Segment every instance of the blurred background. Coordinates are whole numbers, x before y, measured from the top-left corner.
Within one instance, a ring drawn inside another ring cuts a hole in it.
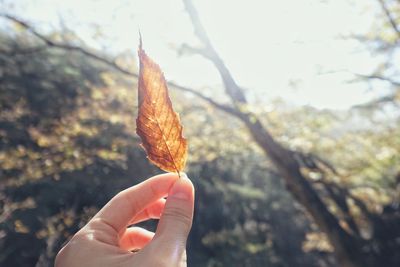
[[[161,66],[170,85],[170,93],[175,108],[180,114],[189,144],[189,160],[186,171],[196,186],[196,211],[194,224],[188,243],[188,265],[193,267],[248,266],[400,266],[400,54],[400,2],[396,0],[308,0],[286,1],[258,0],[162,0],[114,0],[0,0],[0,266],[53,266],[55,255],[65,242],[97,212],[115,193],[162,171],[148,163],[135,131],[137,108],[137,50],[140,30],[146,52]],[[143,225],[154,231],[154,221]]]

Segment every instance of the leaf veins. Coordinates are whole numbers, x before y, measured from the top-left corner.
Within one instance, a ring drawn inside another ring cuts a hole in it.
[[[180,122],[179,116],[173,109],[171,101],[169,97],[167,85],[163,74],[159,66],[151,59],[146,54],[142,47],[141,39],[138,52],[140,64],[138,93],[139,105],[139,110],[136,122],[137,126],[136,131],[142,141],[142,146],[145,150],[150,161],[163,170],[170,172],[176,172],[178,173],[184,169],[187,157],[187,142],[182,134],[183,128]]]

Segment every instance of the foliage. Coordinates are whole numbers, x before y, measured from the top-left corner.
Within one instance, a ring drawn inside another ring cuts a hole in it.
[[[0,178],[0,266],[51,266],[55,255],[65,241],[118,191],[134,184],[157,172],[147,161],[135,135],[136,81],[123,77],[109,68],[76,53],[43,47],[24,34],[9,35],[2,32],[0,36]],[[286,191],[277,173],[239,122],[207,105],[179,92],[173,92],[172,97],[181,115],[190,147],[188,173],[196,185],[196,215],[188,246],[189,266],[336,266],[331,254],[332,249],[325,237]],[[329,175],[329,182],[338,183],[365,202],[370,210],[380,214],[391,209],[393,214],[398,211],[400,132],[398,118],[371,117],[361,112],[345,113],[317,110],[309,107],[295,108],[276,100],[267,111],[262,105],[252,107],[277,138],[288,147],[301,151],[325,156],[336,168],[340,175]],[[367,238],[372,232],[355,203],[350,202],[351,210]],[[332,212],[340,218],[343,225],[346,221],[334,204],[324,199]],[[319,176],[312,176],[316,185],[320,182]]]
[[[1,68],[2,73],[0,130],[1,138],[0,166],[1,172],[1,266],[49,266],[64,242],[74,233],[115,193],[155,173],[155,169],[149,166],[135,136],[135,124],[136,82],[120,76],[111,70],[77,54],[50,48],[28,53],[29,48],[38,45],[24,35],[15,38],[2,34],[2,43]],[[274,174],[266,176],[265,170],[270,169],[254,146],[243,146],[246,136],[241,130],[237,131],[235,123],[222,125],[218,121],[227,119],[224,114],[216,113],[203,104],[188,105],[185,96],[176,94],[175,98],[187,127],[186,133],[192,142],[192,158],[188,170],[197,187],[196,219],[189,243],[189,259],[192,266],[263,266],[267,264],[273,266],[308,265],[321,259],[315,254],[303,255],[301,248],[309,222],[293,204]],[[281,222],[281,218],[292,216],[299,219]],[[215,142],[205,142],[210,136],[215,136]],[[221,142],[229,139],[233,142]],[[285,237],[290,232],[290,239]]]
[[[77,54],[45,49],[32,53],[28,50],[36,44],[24,35],[14,39],[3,34],[1,44],[4,52],[0,57],[2,75],[0,101],[0,127],[1,143],[0,160],[2,196],[1,200],[2,256],[0,260],[2,266],[33,266],[37,261],[39,266],[49,266],[61,244],[73,233],[102,205],[116,192],[134,182],[133,177],[140,178],[151,172],[149,168],[139,168],[136,166],[147,166],[146,162],[139,162],[143,155],[137,148],[130,133],[134,131],[132,119],[133,102],[126,102],[127,97],[134,99],[133,82],[126,80],[117,81],[104,67],[97,66],[91,61]],[[110,82],[119,82],[117,86],[110,86]]]

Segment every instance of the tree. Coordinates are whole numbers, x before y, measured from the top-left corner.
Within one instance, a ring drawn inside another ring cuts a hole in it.
[[[117,192],[157,172],[147,162],[135,135],[134,112],[136,81],[128,79],[105,65],[80,55],[78,51],[44,45],[31,36],[24,34],[11,35],[3,33],[1,37],[0,71],[3,79],[0,85],[0,130],[1,138],[0,165],[1,173],[0,266],[51,266],[59,249],[103,204]],[[185,129],[192,142],[192,159],[189,176],[194,177],[197,190],[196,220],[189,243],[188,255],[191,266],[288,266],[295,265],[312,266],[319,262],[329,261],[329,257],[315,253],[303,254],[301,247],[310,223],[293,204],[277,179],[272,182],[264,175],[274,176],[253,147],[243,146],[245,134],[237,130],[237,125],[229,125],[229,129],[220,126],[219,121],[228,120],[225,114],[208,114],[204,102],[194,106],[181,94],[174,94],[186,125],[194,125]],[[207,126],[201,126],[203,133],[195,140],[199,132],[199,117],[193,110],[203,115]],[[294,215],[299,219],[295,223],[290,220],[283,223],[278,219]],[[220,140],[230,139],[229,146]],[[216,153],[223,153],[224,157],[216,158]],[[288,233],[292,234],[290,239],[282,238]],[[268,193],[263,192],[260,188],[268,188]],[[212,136],[215,141],[205,143]],[[235,134],[229,134],[235,128]],[[225,166],[236,166],[229,169]]]
[[[327,236],[334,248],[338,261],[341,266],[353,267],[358,266],[378,266],[382,264],[386,266],[397,266],[400,262],[400,258],[395,254],[399,248],[395,240],[400,236],[400,228],[393,223],[399,220],[398,214],[375,214],[369,211],[365,204],[359,199],[355,197],[347,190],[332,182],[328,183],[329,175],[338,175],[335,169],[328,163],[318,157],[291,150],[284,147],[272,136],[257,115],[251,112],[243,90],[236,82],[214,48],[207,34],[200,21],[199,15],[190,0],[183,0],[193,25],[195,34],[202,43],[203,47],[194,49],[186,44],[186,48],[203,56],[213,64],[219,73],[223,82],[227,96],[231,99],[233,105],[225,110],[243,122],[254,140],[261,148],[273,163],[284,180],[288,190],[294,197],[308,212],[319,227]],[[348,206],[349,198],[355,203],[368,221],[369,225],[373,228],[373,238],[366,240],[361,234]],[[324,190],[328,193],[324,196],[337,206],[347,224],[347,229],[340,224],[341,218],[330,210],[318,191],[311,181],[310,173],[318,174]]]
[[[195,90],[171,84],[176,88],[193,93],[213,106],[236,118],[243,123],[254,141],[264,152],[276,168],[279,174],[283,179],[289,192],[308,212],[314,221],[325,234],[334,248],[340,266],[397,266],[400,260],[396,252],[400,248],[396,239],[400,236],[400,231],[398,226],[399,214],[398,206],[385,203],[374,203],[380,207],[375,210],[370,207],[369,201],[358,196],[356,190],[340,183],[345,180],[342,173],[334,167],[328,161],[313,153],[307,153],[289,148],[272,135],[273,129],[266,127],[265,119],[258,114],[252,112],[243,90],[234,79],[213,46],[200,22],[199,17],[191,2],[184,0],[185,5],[194,27],[195,33],[204,46],[200,48],[195,48],[185,44],[185,49],[202,55],[212,62],[221,75],[226,94],[231,99],[232,105],[221,104]],[[100,57],[100,60],[128,74],[135,75],[122,69],[113,62]],[[47,42],[44,36],[36,35],[49,45],[63,48],[62,45],[52,42]],[[390,179],[396,187],[396,173],[388,172],[388,175],[394,175]],[[92,57],[97,56],[84,50],[83,53]],[[398,128],[394,128],[394,134],[398,133]],[[370,234],[366,235],[367,229],[371,229]],[[395,195],[390,201],[395,202]],[[72,47],[63,47],[70,50]],[[390,78],[383,77],[386,81]]]
[[[400,29],[398,19],[399,13],[398,9],[399,1],[384,0],[378,0],[376,1],[381,10],[383,15],[374,24],[374,31],[365,36],[354,35],[353,37],[366,45],[372,52],[385,55],[384,58],[373,73],[365,75],[358,74],[357,76],[366,82],[372,83],[372,87],[376,90],[381,90],[383,93],[388,86],[389,88],[388,92],[382,94],[382,96],[366,104],[361,106],[368,109],[375,108],[375,110],[392,104],[396,110],[399,107],[400,83],[398,79],[399,73],[398,66],[394,57],[392,56],[398,51],[400,36]]]
[[[140,149],[132,149],[131,135],[127,135],[124,129],[129,128],[130,114],[123,115],[128,107],[121,104],[129,93],[128,89],[120,88],[117,94],[112,94],[106,84],[111,75],[106,68],[98,66],[95,62],[61,50],[56,51],[47,49],[28,36],[22,35],[11,37],[7,34],[1,33],[0,62],[1,75],[0,98],[0,137],[1,214],[0,223],[2,235],[0,245],[1,249],[0,266],[52,266],[55,254],[68,237],[79,229],[88,219],[88,215],[92,214],[116,192],[128,186],[133,176],[129,173],[133,171],[140,176],[151,168],[137,168],[138,164],[147,166]],[[119,159],[129,153],[129,158],[123,166],[116,164],[115,158]],[[107,93],[113,97],[104,97]],[[115,179],[107,179],[110,175]]]

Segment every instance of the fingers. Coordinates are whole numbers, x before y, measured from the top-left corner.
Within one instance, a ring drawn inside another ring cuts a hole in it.
[[[150,205],[150,206],[146,208],[138,214],[131,220],[129,224],[134,224],[151,219],[159,219],[163,210],[165,206],[166,201],[163,197],[154,203]]]
[[[151,241],[154,235],[154,233],[152,232],[139,227],[131,227],[126,230],[126,231],[122,236],[119,241],[120,248],[128,251],[137,250],[141,249]]]
[[[178,179],[178,175],[173,173],[168,173],[155,176],[135,186],[129,188],[119,193],[104,206],[89,223],[88,225],[95,224],[105,225],[108,227],[94,227],[97,229],[108,229],[109,233],[115,235],[125,230],[131,220],[146,208],[145,207],[161,198],[165,197],[174,183]]]
[[[153,240],[155,246],[167,252],[172,256],[182,256],[185,250],[187,238],[192,225],[194,204],[194,187],[190,180],[184,175],[177,181],[176,181],[169,194]]]

